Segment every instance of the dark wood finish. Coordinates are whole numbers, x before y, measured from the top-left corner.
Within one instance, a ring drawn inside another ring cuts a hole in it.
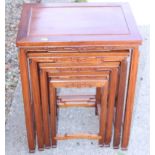
[[[127,149],[129,141],[130,131],[131,122],[132,118],[132,114],[134,102],[134,97],[135,91],[136,81],[138,66],[139,52],[138,47],[134,49],[133,48],[131,59],[130,71],[128,87],[127,98],[125,110],[124,122],[123,126],[122,143],[121,145],[122,149]]]
[[[24,49],[20,49],[19,56],[18,54],[19,58],[19,63],[21,79],[22,87],[23,96],[24,106],[25,114],[25,118],[27,133],[27,137],[29,149],[30,152],[34,152],[35,150],[35,135],[34,122],[33,111],[31,99],[30,90],[29,79],[28,70],[28,66],[26,58],[26,53]]]

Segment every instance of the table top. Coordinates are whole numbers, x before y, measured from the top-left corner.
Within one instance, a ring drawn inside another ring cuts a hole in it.
[[[136,24],[129,7],[127,3],[58,3],[54,3],[50,4],[24,4],[17,37],[17,46],[43,46],[66,45],[77,45],[81,44],[92,45],[120,45],[137,45],[141,44],[142,40],[137,28]]]

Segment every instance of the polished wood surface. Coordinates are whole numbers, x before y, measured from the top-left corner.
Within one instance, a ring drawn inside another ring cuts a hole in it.
[[[109,92],[108,109],[107,118],[106,133],[106,139],[105,141],[108,146],[110,143],[111,138],[112,134],[112,123],[114,114],[114,107],[116,92],[117,81],[118,73],[117,67],[110,69],[111,66],[109,66],[109,70],[111,70],[111,72],[110,87]],[[78,80],[76,81],[83,79],[84,81],[84,79],[80,77],[83,77],[83,75],[85,79],[86,75],[87,75],[87,79],[88,78],[88,76],[90,81],[91,77],[90,79],[91,75],[96,82],[98,79],[97,77],[108,73],[108,69],[105,71],[99,72],[83,72],[79,73],[81,72],[60,73],[51,73],[47,74],[53,76],[52,81],[53,81],[55,77],[59,86],[60,85],[60,80],[59,82],[58,80],[66,79],[64,80],[71,79],[74,80],[76,76],[78,76]],[[45,64],[42,63],[39,65],[44,66],[42,69],[47,71],[51,71],[49,66],[52,66],[48,63],[46,63],[46,69],[45,68]],[[66,81],[61,81],[62,82],[66,82],[62,84],[61,87],[65,87],[70,85],[68,84],[66,83],[68,82],[72,85],[69,87],[72,87],[74,85],[70,82],[72,81]],[[77,87],[81,87],[81,84],[79,82],[78,86],[76,84],[76,88]],[[93,85],[93,80],[91,82]],[[89,76],[87,74],[90,73],[89,74]],[[112,64],[111,62],[110,64]],[[123,74],[122,76],[124,76]],[[84,86],[83,84],[82,86]]]
[[[96,135],[92,134],[88,134],[82,133],[84,134],[72,134],[58,135],[54,138],[57,140],[64,140],[79,139],[86,139],[93,140],[97,140],[101,139],[101,136]]]
[[[104,45],[111,44],[120,44],[126,45],[133,44],[137,44],[137,45],[141,43],[141,38],[138,31],[133,17],[129,7],[127,3],[74,3],[69,3],[65,4],[24,4],[20,25],[19,23],[19,32],[17,38],[17,46],[42,46],[63,45],[67,44],[73,45],[78,43],[82,43],[91,45],[95,43]]]
[[[81,134],[81,138],[98,139],[100,145],[109,145],[111,141],[113,126],[114,128],[114,140],[113,142],[114,148],[118,148],[121,142],[121,149],[127,149],[129,141],[135,90],[139,51],[138,47],[142,42],[142,40],[131,12],[130,8],[127,3],[55,3],[53,4],[24,4],[17,37],[17,46],[20,47],[19,56],[19,63],[21,75],[26,125],[29,151],[34,153],[35,147],[35,136],[37,136],[38,149],[41,150],[45,147],[49,148],[50,146],[55,147],[58,139],[72,139],[80,137],[80,135],[68,135],[63,137],[56,135],[57,113],[57,109],[56,102],[60,104],[60,107],[72,107],[74,101],[70,98],[60,97],[56,98],[56,87],[75,87],[79,88],[97,86],[96,95],[91,102],[85,98],[81,98],[80,104],[86,107],[95,106],[96,112],[100,117],[100,130],[99,135],[90,136]],[[90,71],[93,75],[108,71],[108,75],[106,83],[96,75],[96,79],[92,76],[83,76],[82,74]],[[127,65],[129,65],[130,70],[126,78]],[[75,73],[78,73],[82,76],[79,78]],[[104,88],[108,82],[108,90]],[[127,63],[129,56],[131,61]],[[53,82],[53,85],[49,85],[49,82]],[[79,106],[76,102],[75,106]],[[114,120],[114,127],[112,123]],[[87,101],[82,103],[83,100]]]
[[[25,116],[25,120],[27,132],[27,137],[29,149],[30,152],[34,152],[35,150],[35,143],[36,145],[35,138],[36,137],[35,135],[34,116],[33,118],[34,112],[32,106],[32,102],[30,92],[29,78],[28,71],[28,66],[26,58],[26,54],[25,50],[21,49],[18,56],[19,58],[19,63],[21,78],[22,88],[23,96],[24,106]]]
[[[40,82],[41,98],[43,119],[44,136],[44,139],[45,147],[48,148],[51,146],[51,141],[50,137],[51,131],[49,124],[50,123],[49,116],[49,93],[48,84],[47,86],[48,82],[47,73],[42,71],[42,72],[39,73],[40,78]]]
[[[92,86],[94,86],[94,82],[97,84],[97,83],[99,79],[103,81],[104,78],[108,78],[109,71],[95,72],[81,72],[81,74],[78,73],[80,72],[70,73],[64,73],[66,72],[60,73],[53,73],[45,74],[45,68],[40,71],[40,79],[44,81],[46,81],[47,77],[46,76],[52,77],[51,81],[57,83],[53,85],[55,86],[53,87],[57,87],[61,85],[61,87],[83,87],[85,86],[90,87],[90,82],[88,85],[88,78],[91,83]],[[45,83],[44,87],[45,92],[42,92],[44,94],[40,95],[44,97],[43,108],[47,110],[43,110],[43,119],[45,130],[45,132],[47,127],[48,129],[48,124],[49,124],[47,120],[48,118],[48,113],[46,113],[48,110],[48,99],[45,99],[45,97],[47,97],[45,93],[46,92],[48,91],[46,87],[47,87],[47,83]],[[91,107],[95,106],[91,103],[84,104],[70,104],[72,103],[66,104],[58,103],[58,107]],[[81,84],[75,85],[72,84],[78,82],[81,81]],[[65,100],[64,96],[62,99],[63,99],[62,102],[67,101],[69,100]],[[74,100],[73,100],[68,99],[73,102],[74,101],[75,101],[75,97]],[[48,62],[47,64],[47,68],[49,66]],[[93,79],[90,79],[90,77],[93,77]],[[67,81],[70,79],[72,81]],[[94,81],[93,84],[92,81]],[[48,136],[50,137],[49,134]],[[43,66],[45,67],[45,65]],[[94,80],[95,78],[95,81]],[[94,100],[93,101],[94,103]],[[46,134],[47,136],[47,133]]]
[[[59,73],[53,73],[54,74],[56,74],[53,76],[57,76],[56,78],[62,79],[60,78],[66,76],[68,79],[71,74],[72,77],[76,75],[83,76],[79,74],[79,72],[82,68],[85,68],[84,70],[86,70],[85,65],[86,66],[89,66],[89,70],[91,68],[92,70],[92,65],[98,67],[101,71],[103,66],[103,71],[94,73],[91,70],[91,74],[96,76],[99,75],[103,75],[103,73],[111,70],[112,72],[111,80],[112,84],[110,84],[109,98],[108,107],[107,119],[108,118],[106,129],[106,137],[105,141],[106,145],[109,145],[111,140],[112,132],[112,128],[113,112],[116,92],[117,80],[117,70],[113,69],[109,69],[111,68],[115,68],[119,67],[120,62],[117,62],[114,58],[114,55],[109,62],[103,62],[98,64],[94,64],[91,62],[92,63],[88,65],[88,64],[81,62],[80,64],[74,63],[72,63],[72,70],[70,71],[73,71],[74,66],[79,68],[77,74],[76,72],[66,73],[61,72]],[[39,67],[47,71],[52,75],[52,73],[56,69],[63,68],[69,69],[69,68],[71,64],[69,63],[64,63],[63,61],[60,63],[53,63],[52,58],[51,60],[48,59],[49,57],[41,57],[41,52],[39,55],[39,53],[36,55],[40,57],[34,57],[32,53],[28,56],[32,56],[30,58],[31,61],[39,62]],[[123,60],[129,55],[129,51],[128,53],[126,52],[124,53],[118,52],[119,57],[120,56],[119,60]],[[66,86],[62,83],[62,87],[64,87],[69,86],[67,83],[65,83]],[[45,63],[47,61],[43,58],[47,58],[49,63]],[[71,87],[73,85],[73,83],[71,84],[69,80],[69,83]],[[73,53],[72,60],[74,60],[74,54]],[[76,86],[79,85],[79,87],[81,87],[79,82]],[[113,53],[111,54],[116,55],[118,54]],[[56,54],[56,56],[60,55],[62,54]],[[91,54],[95,56],[95,54],[93,53]],[[68,56],[70,56],[67,54],[63,54]],[[84,71],[82,74],[86,74]],[[82,56],[85,55],[87,54],[82,54]],[[103,55],[104,55],[104,53],[100,54]],[[69,54],[72,55],[72,53]],[[78,56],[77,53],[76,56]],[[43,62],[44,61],[45,61],[44,64]],[[94,79],[97,80],[97,78]],[[52,52],[51,55],[52,57]],[[124,57],[121,56],[123,55]],[[42,61],[39,60],[44,60]],[[113,61],[115,62],[110,62]],[[45,54],[43,55],[45,56]],[[88,53],[87,55],[89,55]],[[50,63],[51,61],[52,63]],[[66,71],[65,69],[64,71]],[[65,75],[69,75],[67,76]],[[123,74],[122,76],[124,76]],[[106,56],[106,53],[105,54]],[[98,55],[99,57],[99,54]],[[76,57],[75,58],[76,60]]]
[[[37,136],[38,143],[38,147],[41,151],[44,147],[44,145],[43,130],[42,114],[41,102],[40,97],[40,95],[39,80],[37,70],[37,65],[36,63],[32,61],[30,64],[30,68],[31,80],[32,92],[34,103],[34,110],[36,126]]]
[[[79,103],[74,103],[76,102],[70,103],[68,103],[64,102],[66,103],[61,102],[61,103],[56,104],[58,105],[58,107],[62,108],[75,107],[95,107],[95,102],[94,104],[86,102],[84,103],[85,102]]]
[[[119,148],[120,142],[121,144],[120,138],[121,140],[121,133],[122,129],[123,115],[124,108],[125,96],[125,91],[127,90],[125,90],[127,82],[126,78],[127,76],[127,61],[125,60],[121,62],[120,72],[120,76],[118,88],[118,94],[116,102],[116,112],[115,116],[114,129],[114,140],[113,144],[114,148]]]
[[[99,145],[102,146],[104,145],[105,141],[106,125],[107,121],[108,105],[108,91],[109,87],[108,89],[109,84],[107,81],[104,86],[105,87],[101,87],[101,106],[100,110],[101,108],[100,117],[99,126],[100,124],[99,131],[99,136],[101,136],[101,139],[99,139]]]
[[[51,128],[53,132],[52,137],[52,142],[53,140],[52,146],[55,146],[56,142],[56,138],[53,139],[53,137],[56,137],[56,124],[57,126],[56,119],[56,103],[55,94],[53,97],[53,93],[54,95],[56,91],[55,90],[60,87],[60,88],[64,87],[65,88],[73,88],[96,87],[100,87],[102,88],[102,92],[104,89],[104,91],[101,96],[101,111],[100,120],[99,135],[101,138],[99,139],[99,143],[100,145],[104,145],[104,141],[105,133],[106,124],[107,106],[108,88],[109,83],[108,80],[109,79],[105,79],[101,78],[99,81],[99,79],[94,81],[88,79],[86,80],[75,79],[74,82],[72,79],[67,81],[65,80],[50,80],[50,101],[50,106],[52,107],[51,116]],[[89,136],[86,136],[76,135],[76,137],[72,136],[70,138],[87,138],[89,139],[93,137]],[[68,138],[64,136],[62,136],[62,139],[66,139]],[[88,82],[90,81],[91,83]]]
[[[56,135],[56,131],[57,129],[56,124],[57,126],[56,111],[57,111],[56,106],[56,88],[50,85],[49,86],[50,94],[49,92],[50,96],[50,115],[51,125],[50,123],[51,127],[51,132],[52,130],[51,135],[51,139],[52,147],[56,147],[57,143],[56,138],[55,140]]]
[[[105,140],[105,144],[109,146],[111,141],[112,133],[113,122],[114,112],[115,99],[116,95],[117,82],[118,76],[118,68],[113,68],[111,74],[112,74],[111,77],[111,82],[109,88],[110,91],[109,92],[108,104],[107,119],[106,127]]]
[[[122,143],[121,145],[122,149],[127,149],[129,141],[130,131],[131,123],[132,119],[132,115],[134,103],[134,98],[135,92],[136,82],[138,67],[139,51],[139,49],[138,48],[134,48],[132,52],[131,61],[130,71],[129,80],[127,96],[127,98],[125,110],[124,122],[123,126]]]

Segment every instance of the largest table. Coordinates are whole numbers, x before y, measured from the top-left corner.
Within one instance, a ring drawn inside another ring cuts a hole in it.
[[[130,130],[134,100],[135,89],[138,64],[139,50],[138,48],[142,41],[130,9],[127,3],[64,3],[59,4],[55,3],[53,4],[24,4],[17,38],[17,45],[19,48],[19,58],[21,77],[23,94],[25,114],[25,118],[26,122],[28,143],[30,151],[35,150],[35,138],[33,110],[33,101],[31,93],[31,88],[29,71],[29,67],[27,53],[31,51],[32,52],[44,52],[46,53],[51,52],[64,53],[71,52],[86,53],[89,55],[90,52],[107,52],[116,51],[129,50],[130,54],[130,64],[128,78],[127,92],[125,104],[125,112],[123,120],[123,130],[121,147],[126,150],[129,140]]]

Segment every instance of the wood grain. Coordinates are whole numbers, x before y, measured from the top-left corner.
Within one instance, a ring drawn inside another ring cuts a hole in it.
[[[126,84],[127,80],[126,82],[127,70],[127,61],[125,60],[121,62],[120,72],[120,76],[118,88],[118,95],[116,105],[116,110],[114,126],[114,140],[113,144],[114,148],[119,148],[119,146],[121,138],[120,135],[121,137],[121,131],[123,119],[123,110],[124,106],[125,92]]]
[[[122,148],[126,149],[128,145],[129,139],[134,97],[138,60],[138,46],[143,43],[131,11],[129,5],[126,3],[64,3],[56,4],[24,4],[17,37],[16,45],[20,48],[19,57],[23,94],[28,143],[31,153],[35,148],[35,133],[37,130],[37,135],[39,147],[49,146],[48,116],[44,115],[49,110],[47,105],[48,99],[48,94],[50,94],[50,107],[52,128],[55,130],[52,133],[52,146],[56,146],[56,142],[54,138],[56,137],[56,117],[55,103],[57,98],[55,96],[55,88],[52,87],[52,95],[48,92],[45,83],[48,82],[41,79],[39,87],[39,77],[36,65],[47,72],[56,73],[56,72],[60,74],[64,72],[69,73],[79,72],[81,74],[86,71],[95,72],[100,72],[108,70],[110,72],[114,69],[118,69],[124,67],[119,63],[122,63],[130,56],[131,58],[131,63],[129,77],[129,83],[128,87],[124,121],[123,123]],[[123,91],[124,87],[122,86],[125,80],[123,80],[118,87],[116,110],[116,117],[114,145],[116,147],[119,145],[120,129],[122,111]],[[108,122],[107,124],[105,138],[102,137],[102,142],[109,144],[111,140],[111,121],[114,115],[113,108],[113,98],[108,96],[107,118]],[[95,84],[95,80],[93,83],[82,80],[79,82],[72,77],[72,81],[66,80],[72,76],[69,76],[62,82],[55,81],[55,86],[74,87],[83,87],[87,86],[91,87]],[[112,94],[114,97],[115,89],[116,77],[113,77],[114,88],[111,87]],[[96,87],[103,87],[102,81],[96,81]],[[96,97],[98,101],[101,100],[101,90],[99,90]],[[34,62],[29,67],[27,63],[30,59]],[[42,122],[42,114],[41,110],[44,110],[43,119],[44,125]],[[29,71],[32,71],[30,76],[32,84],[30,84]],[[120,75],[118,78],[122,81],[124,77]],[[133,49],[131,57],[129,51]],[[120,74],[126,73],[123,70]],[[100,106],[100,115],[102,111]],[[64,85],[63,82],[67,84]]]
[[[52,87],[54,86],[49,85],[50,95],[50,110],[51,114],[50,112],[51,117],[50,115],[51,125],[51,135],[52,147],[56,147],[57,143],[56,138],[55,140],[56,134],[56,129],[57,131],[56,126],[57,126],[56,111],[56,88]]]
[[[106,131],[105,136],[105,144],[109,146],[111,141],[112,133],[113,122],[114,112],[115,99],[116,95],[117,80],[118,78],[118,70],[117,68],[113,68],[111,72],[112,75],[111,76],[109,90],[108,106],[107,117]]]
[[[41,70],[40,71],[40,85],[41,95],[42,109],[43,119],[44,135],[44,139],[45,147],[47,147],[47,148],[51,146],[50,137],[50,133],[49,118],[49,97],[48,82],[47,73],[45,71]]]
[[[37,137],[38,143],[38,147],[41,151],[44,147],[44,139],[43,128],[42,113],[41,102],[40,91],[39,82],[38,75],[38,71],[37,64],[33,61],[31,61],[30,64],[30,72],[31,76],[32,92],[34,104],[34,108],[35,120],[36,125]]]
[[[28,71],[28,66],[27,62],[26,53],[24,49],[20,49],[20,51],[18,55],[19,59],[19,63],[21,79],[22,86],[23,98],[24,104],[25,118],[27,133],[27,137],[29,149],[30,152],[34,152],[35,150],[35,132],[34,123],[35,123],[34,121],[33,112],[31,96],[30,91],[30,87]]]
[[[99,136],[101,136],[101,139],[99,139],[99,145],[102,146],[104,145],[105,137],[106,126],[107,120],[107,111],[108,113],[107,108],[107,103],[108,89],[108,82],[106,82],[104,87],[102,88],[101,89],[101,106],[100,110],[101,108],[100,115],[100,119]]]
[[[83,3],[79,4],[75,3],[71,4],[66,4],[34,4],[24,4],[23,9],[19,30],[17,37],[17,46],[51,46],[74,45],[80,44],[89,45],[135,45],[139,45],[141,42],[141,38],[137,29],[132,13],[128,4],[126,3],[90,3]],[[53,15],[51,19],[51,14]]]
[[[91,107],[95,107],[95,102],[94,104],[92,103],[87,102],[83,103],[85,102],[79,103],[74,103],[76,102],[70,103],[68,103],[64,102],[66,103],[61,102],[56,105],[60,108],[76,107],[88,107],[86,108]]]
[[[134,98],[135,92],[136,81],[138,66],[139,60],[138,62],[139,56],[139,52],[138,47],[134,49],[133,48],[131,59],[130,71],[128,87],[127,98],[125,110],[124,122],[123,126],[122,143],[121,145],[122,149],[127,149],[129,141],[130,131],[132,116],[134,102]]]
[[[58,135],[54,138],[57,140],[64,140],[79,139],[86,139],[93,140],[97,140],[101,139],[101,136],[96,135],[92,134],[88,134],[82,133],[84,134],[80,133],[82,134],[72,134]]]

